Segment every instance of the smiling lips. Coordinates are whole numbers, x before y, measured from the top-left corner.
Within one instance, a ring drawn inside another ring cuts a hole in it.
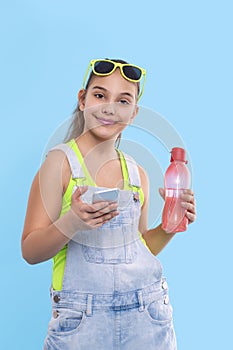
[[[109,119],[97,118],[97,119],[101,124],[106,125],[112,125],[116,124],[116,121]]]

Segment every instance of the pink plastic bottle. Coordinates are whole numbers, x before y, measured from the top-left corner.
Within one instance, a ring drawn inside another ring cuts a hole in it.
[[[168,233],[173,233],[185,231],[187,229],[188,221],[187,217],[185,215],[186,210],[181,207],[181,200],[180,196],[184,189],[190,188],[190,173],[188,168],[186,165],[187,163],[185,151],[183,148],[176,147],[172,148],[171,155],[171,163],[167,170],[165,174],[164,180],[165,194],[165,203],[162,216],[162,228]]]

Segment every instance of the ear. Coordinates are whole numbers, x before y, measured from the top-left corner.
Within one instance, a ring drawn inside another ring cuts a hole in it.
[[[82,89],[78,92],[78,96],[79,108],[82,112],[83,111],[85,107],[85,100],[86,90]]]

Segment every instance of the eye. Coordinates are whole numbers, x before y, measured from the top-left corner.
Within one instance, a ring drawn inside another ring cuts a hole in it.
[[[101,93],[97,93],[93,95],[98,99],[101,99],[105,96]]]
[[[118,102],[121,104],[130,104],[130,102],[129,101],[125,99],[122,99]]]

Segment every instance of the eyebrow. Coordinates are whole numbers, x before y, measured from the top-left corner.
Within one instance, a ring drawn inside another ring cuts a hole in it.
[[[93,89],[91,90],[98,89],[106,91],[109,91],[105,88],[100,86],[95,86],[91,88]]]
[[[105,88],[101,86],[96,86],[92,87],[92,90],[97,89],[102,90],[106,92],[107,92],[109,91]],[[134,98],[133,94],[132,94],[128,92],[123,92],[119,94],[122,95],[126,95],[132,98]]]

